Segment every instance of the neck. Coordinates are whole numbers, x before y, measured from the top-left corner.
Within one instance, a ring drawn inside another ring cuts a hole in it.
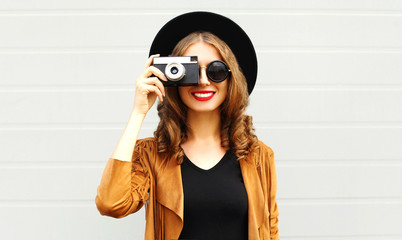
[[[221,121],[220,113],[219,109],[211,112],[195,112],[189,109],[187,113],[187,120],[189,128],[187,133],[188,137],[187,141],[196,142],[201,142],[208,141],[211,143],[216,141],[220,142],[221,138],[220,139]]]

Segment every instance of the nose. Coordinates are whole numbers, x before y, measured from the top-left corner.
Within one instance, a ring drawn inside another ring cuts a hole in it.
[[[200,74],[199,85],[202,86],[209,86],[211,84],[206,73],[206,67],[200,67]]]

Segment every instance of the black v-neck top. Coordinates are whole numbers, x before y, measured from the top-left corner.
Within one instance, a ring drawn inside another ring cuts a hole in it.
[[[210,169],[206,170],[200,168],[193,164],[185,155],[181,168],[184,196],[184,226],[179,239],[204,240],[227,239],[234,240],[244,240],[248,238],[248,204],[247,193],[244,184],[239,163],[234,153],[228,151],[218,163]]]

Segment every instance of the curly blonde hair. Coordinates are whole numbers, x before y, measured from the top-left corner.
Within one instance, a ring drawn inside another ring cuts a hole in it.
[[[194,32],[185,37],[177,44],[172,53],[173,56],[182,56],[190,45],[200,42],[204,42],[210,44],[216,48],[220,54],[224,63],[225,61],[231,70],[231,75],[228,80],[228,87],[226,99],[220,106],[221,120],[221,146],[234,152],[239,161],[245,159],[249,153],[253,151],[257,146],[258,139],[254,132],[251,116],[245,115],[245,110],[249,103],[249,95],[247,89],[247,83],[245,78],[232,51],[226,43],[211,33],[207,32]],[[187,106],[184,104],[179,96],[177,87],[167,87],[165,100],[159,103],[157,108],[160,119],[159,125],[153,135],[157,141],[158,152],[165,155],[165,160],[172,158],[177,159],[178,163],[182,163],[184,154],[180,144],[187,139]]]

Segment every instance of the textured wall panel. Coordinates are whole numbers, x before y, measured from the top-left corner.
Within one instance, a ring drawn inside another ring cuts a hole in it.
[[[274,150],[277,163],[302,165],[305,163],[328,164],[351,164],[355,165],[380,164],[402,163],[402,150],[401,146],[402,140],[402,128],[344,127],[268,127],[264,124],[257,124],[256,129],[257,137]],[[57,164],[99,164],[103,165],[111,154],[124,128],[123,124],[116,127],[97,127],[93,126],[78,128],[64,128],[4,130],[0,130],[0,146],[2,146],[2,156],[0,163],[4,166],[35,166],[35,162],[60,166]],[[140,133],[140,138],[152,136],[157,125],[151,124],[144,124]]]
[[[402,198],[402,190],[399,186],[402,181],[402,167],[402,163],[392,164],[381,163],[371,164],[335,163],[331,164],[319,163],[308,163],[301,161],[296,165],[288,165],[278,160],[277,164],[278,180],[278,199],[346,199],[351,200],[365,198],[398,199]],[[3,184],[0,188],[1,192],[0,201],[47,200],[71,201],[78,200],[94,200],[103,169],[107,159],[104,164],[96,164],[101,167],[81,166],[77,165],[45,166],[41,165],[30,167],[6,167],[0,168],[0,181],[13,183],[12,187]]]
[[[54,203],[46,201],[13,206],[5,206],[3,203],[0,207],[0,238],[9,240],[38,239],[54,240],[89,239],[116,240],[114,239],[130,240],[143,239],[145,226],[144,221],[145,216],[142,210],[138,213],[123,219],[117,219],[106,217],[101,217],[94,203],[86,203],[82,204],[73,202],[65,204]]]
[[[401,85],[402,73],[402,52],[359,52],[359,50],[332,51],[328,50],[317,51],[307,50],[284,50],[264,50],[258,53],[259,67],[257,86],[273,85],[300,86],[319,85],[330,86],[337,85],[358,86],[363,85],[367,86],[374,85]],[[123,50],[99,51],[89,52],[60,52],[48,53],[44,52],[22,53],[12,53],[0,54],[0,74],[1,78],[0,87],[24,87],[35,88],[52,86],[64,88],[68,86],[85,87],[95,87],[128,85],[133,86],[137,77],[141,74],[147,55],[147,50],[135,51]]]
[[[402,234],[399,224],[402,214],[402,203],[391,203],[387,204],[371,202],[363,203],[337,203],[331,204],[309,203],[305,204],[295,203],[282,203],[281,207],[280,224],[281,238],[289,239],[293,238],[310,239],[335,239],[375,239],[382,240],[395,239]],[[79,239],[99,239],[112,240],[117,238],[127,240],[142,239],[144,230],[143,213],[135,214],[123,219],[118,220],[106,217],[101,217],[94,206],[74,204],[70,205],[66,204],[53,204],[49,201],[48,206],[26,206],[0,207],[0,215],[9,217],[0,219],[1,236],[9,240],[32,239],[56,239],[60,240]]]
[[[329,89],[321,90],[297,89],[293,90],[277,89],[255,89],[251,97],[251,104],[247,112],[253,115],[256,122],[281,122],[285,123],[296,122],[332,122],[336,123],[355,122],[382,122],[397,123],[402,121],[402,97],[401,90],[388,89],[387,91],[375,90],[366,90],[362,91],[358,89],[344,90],[334,90]],[[35,91],[36,90],[8,91],[1,93],[0,98],[0,123],[13,124],[25,124],[34,123],[38,124],[69,123],[119,123],[126,122],[132,107],[134,98],[134,87],[133,90],[108,89],[80,90],[71,90],[67,89]],[[155,123],[159,121],[156,111],[150,111],[146,118]]]
[[[354,239],[353,236],[359,236],[363,239],[370,239],[370,236],[380,239],[394,239],[391,237],[400,237],[402,234],[402,229],[399,227],[402,220],[402,206],[401,202],[384,202],[356,201],[355,203],[346,201],[338,203],[305,203],[307,204],[294,203],[287,205],[283,204],[281,207],[281,215],[282,219],[280,223],[282,232],[281,236],[296,237],[315,237],[315,239],[343,239]],[[389,220],[394,218],[394,222]]]
[[[179,13],[155,14],[153,16],[136,14],[88,15],[75,14],[69,15],[0,16],[0,31],[2,35],[0,42],[0,49],[11,49],[38,48],[50,50],[60,48],[148,48],[160,27],[166,22]],[[247,31],[257,48],[266,47],[298,47],[321,48],[325,47],[340,48],[377,48],[381,47],[392,48],[402,48],[402,31],[398,31],[402,24],[402,17],[398,15],[334,15],[320,14],[316,15],[278,14],[252,14],[227,14]]]
[[[33,2],[28,0],[17,1],[9,0],[3,0],[0,4],[0,10],[73,10],[77,9],[90,10],[99,10],[120,9],[139,10],[147,9],[150,11],[176,10],[181,9],[185,10],[190,9],[205,9],[213,10],[229,8],[242,11],[273,10],[281,9],[290,10],[307,10],[311,9],[320,10],[388,10],[393,11],[402,10],[402,5],[400,1],[396,0],[365,0],[364,2],[360,0],[340,0],[336,1],[326,0],[309,0],[297,1],[287,0],[275,1],[257,0],[252,2],[242,1],[223,0],[219,1],[210,0],[198,1],[188,1],[184,0],[166,1],[161,0],[149,1],[134,1],[116,0],[112,1],[102,0],[95,1],[85,0],[72,0],[68,1],[58,0],[41,0]]]

